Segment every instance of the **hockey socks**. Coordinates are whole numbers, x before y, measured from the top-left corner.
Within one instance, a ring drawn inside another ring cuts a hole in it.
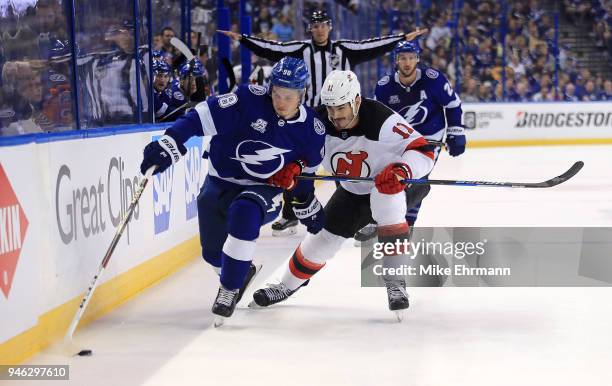
[[[324,263],[320,264],[309,261],[303,256],[300,245],[293,254],[289,261],[288,268],[283,275],[282,280],[289,290],[295,291],[321,269],[326,264]]]

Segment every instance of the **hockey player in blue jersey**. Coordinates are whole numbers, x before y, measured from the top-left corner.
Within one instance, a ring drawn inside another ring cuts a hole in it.
[[[312,181],[295,181],[298,174],[313,174],[324,156],[325,130],[323,123],[317,119],[313,110],[301,104],[309,77],[304,60],[286,57],[273,67],[269,89],[255,85],[241,85],[235,92],[209,98],[181,117],[166,131],[164,136],[146,146],[141,169],[143,173],[153,166],[157,166],[155,173],[161,172],[177,161],[186,151],[183,143],[195,135],[212,137],[208,148],[209,172],[198,196],[198,214],[203,258],[212,265],[220,277],[220,286],[212,311],[216,316],[216,325],[221,324],[224,317],[231,316],[237,303],[256,270],[252,261],[261,226],[274,220],[279,212],[283,189],[292,190],[296,214],[311,233],[317,233],[323,225],[321,205],[316,198]]]
[[[210,94],[210,86],[204,69],[201,62],[196,59],[192,68],[190,64],[185,63],[180,67],[178,79],[173,79],[161,95],[160,99],[164,104],[164,114],[157,115],[158,110],[156,109],[156,117],[158,120],[171,121],[177,118],[187,110],[198,102],[204,101]],[[167,65],[163,61],[161,66]]]
[[[156,119],[161,119],[172,110],[171,103],[171,94],[170,89],[171,73],[170,66],[164,61],[160,59],[153,59],[153,84],[154,90],[153,94],[154,110]]]
[[[420,55],[420,47],[416,41],[404,41],[397,44],[393,52],[396,70],[394,74],[385,76],[378,81],[375,91],[375,99],[402,115],[411,125],[416,130],[428,140],[442,141],[446,132],[446,146],[450,155],[454,157],[460,155],[465,151],[466,141],[462,119],[461,101],[444,75],[436,69],[418,66]],[[415,223],[421,204],[422,199],[428,194],[430,189],[429,185],[412,186],[407,192],[408,211],[406,216],[407,222],[411,226]],[[365,241],[375,236],[376,227],[371,224],[355,234],[356,241]],[[435,154],[436,162],[441,149],[437,148]]]

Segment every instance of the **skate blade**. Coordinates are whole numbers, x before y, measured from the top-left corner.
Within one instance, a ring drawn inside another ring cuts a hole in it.
[[[227,318],[223,317],[224,316],[215,315],[214,318],[214,324],[213,324],[215,328],[218,328],[222,326]]]
[[[277,237],[286,237],[294,235],[297,233],[297,226],[293,226],[283,230],[272,230],[272,236]]]
[[[248,304],[248,308],[255,309],[261,309],[266,307],[264,307],[259,305],[253,300]]]
[[[401,323],[403,321],[405,314],[405,310],[397,310],[395,311],[394,311],[396,319],[397,319],[398,323]]]

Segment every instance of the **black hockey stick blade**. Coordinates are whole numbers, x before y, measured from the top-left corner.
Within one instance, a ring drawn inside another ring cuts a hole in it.
[[[228,58],[222,58],[221,62],[225,69],[227,73],[230,82],[228,87],[231,93],[236,85],[236,79],[232,65]]]
[[[537,184],[531,184],[536,185],[532,187],[552,187],[560,184],[568,180],[576,175],[584,166],[584,161],[577,161],[564,173],[558,176],[544,182]]]
[[[583,161],[578,161],[564,173],[558,176],[543,182],[531,183],[500,182],[486,181],[443,180],[407,179],[401,181],[406,184],[419,185],[435,185],[458,186],[493,187],[524,188],[549,188],[560,184],[568,180],[578,173],[584,165]],[[312,180],[335,181],[358,182],[368,181],[373,182],[374,178],[368,177],[325,176],[316,175],[314,176],[298,176],[299,179]]]

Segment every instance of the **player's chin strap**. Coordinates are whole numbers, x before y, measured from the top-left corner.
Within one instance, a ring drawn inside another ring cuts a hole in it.
[[[584,164],[582,161],[577,161],[565,172],[558,176],[542,182],[531,183],[511,182],[474,181],[456,180],[413,179],[404,179],[401,183],[413,185],[435,185],[458,186],[496,187],[519,188],[549,188],[560,184],[568,180],[574,176],[583,168]],[[305,180],[340,181],[341,182],[374,182],[374,179],[370,177],[353,177],[343,176],[301,175],[296,177]]]

